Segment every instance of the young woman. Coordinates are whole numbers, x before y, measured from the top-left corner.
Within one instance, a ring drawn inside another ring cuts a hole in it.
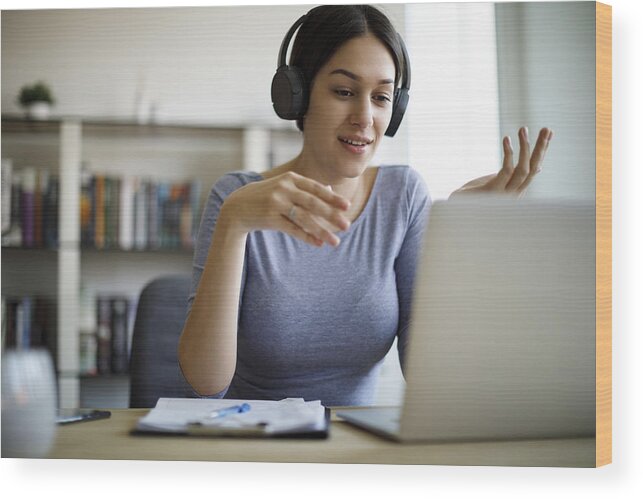
[[[296,118],[303,135],[303,147],[298,157],[265,173],[232,172],[221,178],[211,191],[201,223],[194,260],[193,292],[189,299],[190,310],[179,344],[179,361],[185,377],[199,395],[247,399],[279,399],[296,396],[330,405],[367,405],[373,401],[380,364],[397,335],[400,360],[403,367],[415,271],[430,203],[428,191],[420,176],[407,166],[376,167],[369,164],[391,122],[398,87],[409,70],[402,42],[388,19],[372,6],[320,6],[307,13],[293,43],[290,65],[299,68],[304,85],[304,104]],[[520,159],[514,167],[510,139],[504,138],[504,163],[499,173],[466,184],[458,193],[498,190],[521,193],[538,171],[552,132],[543,128],[531,156],[526,130],[520,129]]]

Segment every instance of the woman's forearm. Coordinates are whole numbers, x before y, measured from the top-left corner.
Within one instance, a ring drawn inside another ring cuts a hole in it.
[[[245,254],[246,232],[239,229],[223,204],[212,238],[208,255],[192,307],[179,340],[178,357],[183,374],[195,391],[202,395],[212,395],[221,391],[229,385],[235,372],[237,351],[237,330],[239,295]]]

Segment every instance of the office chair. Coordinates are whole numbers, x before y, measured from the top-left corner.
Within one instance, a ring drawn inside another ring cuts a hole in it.
[[[154,407],[159,397],[196,397],[196,394],[185,380],[178,365],[177,350],[178,342],[186,316],[187,299],[191,285],[191,276],[177,275],[170,275],[157,278],[148,283],[142,291],[139,298],[133,334],[130,359],[130,394],[129,407],[134,408],[143,408]]]

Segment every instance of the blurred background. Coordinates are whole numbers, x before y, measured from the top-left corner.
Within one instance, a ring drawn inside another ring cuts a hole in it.
[[[204,200],[213,182],[228,170],[263,171],[294,157],[302,141],[293,123],[278,120],[271,107],[270,86],[283,36],[292,23],[312,6],[269,6],[2,11],[2,249],[3,347],[33,348],[42,344],[54,352],[61,406],[127,407],[129,388],[128,358],[138,298],[146,283],[164,274],[190,274],[192,242]],[[540,127],[551,127],[555,133],[542,170],[526,194],[531,197],[595,199],[595,4],[591,2],[540,3],[380,4],[406,41],[413,70],[409,109],[395,139],[385,139],[377,158],[378,164],[410,164],[423,175],[434,200],[443,199],[468,180],[497,171],[501,164],[501,138],[508,134],[516,147],[518,127],[528,125],[533,144]],[[404,389],[395,354],[385,360],[377,404],[398,404]],[[31,97],[24,87],[42,82],[48,92],[32,88]],[[47,108],[32,103],[53,100]]]

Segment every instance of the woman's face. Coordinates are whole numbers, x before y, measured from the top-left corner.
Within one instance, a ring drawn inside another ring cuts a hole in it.
[[[304,119],[304,142],[303,155],[306,161],[323,170],[323,176],[330,180],[342,178],[353,178],[359,176],[369,164],[390,121],[394,91],[395,67],[393,59],[385,45],[371,34],[348,40],[319,71],[313,82],[308,109]]]

